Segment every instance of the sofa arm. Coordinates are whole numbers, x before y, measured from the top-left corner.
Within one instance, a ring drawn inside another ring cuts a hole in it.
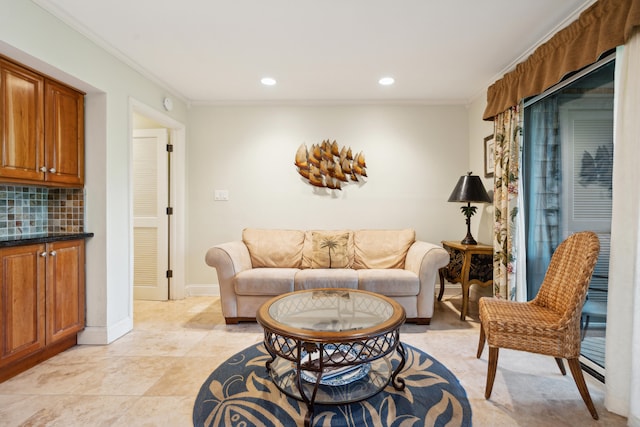
[[[234,286],[234,277],[240,272],[252,268],[251,260],[248,249],[242,241],[235,241],[217,245],[210,248],[205,255],[205,260],[206,264],[216,269],[220,291],[220,298],[223,314],[225,318],[233,318],[237,317],[237,301]]]
[[[449,263],[450,257],[448,252],[440,246],[430,243],[422,241],[416,241],[409,248],[405,261],[405,269],[413,272],[418,275],[420,283],[420,289],[417,298],[417,310],[419,319],[430,319],[433,315],[435,291],[435,285],[438,274],[440,268],[445,266]]]

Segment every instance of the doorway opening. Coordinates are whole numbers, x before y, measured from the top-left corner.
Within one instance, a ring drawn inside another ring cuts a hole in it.
[[[185,240],[185,126],[162,113],[132,99],[130,103],[130,146],[131,206],[130,217],[131,279],[132,299],[167,300],[183,299],[185,294]]]

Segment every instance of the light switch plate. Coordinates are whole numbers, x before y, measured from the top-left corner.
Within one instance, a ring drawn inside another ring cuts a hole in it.
[[[229,199],[229,191],[227,190],[215,190],[214,195],[214,200],[217,201],[228,201]]]

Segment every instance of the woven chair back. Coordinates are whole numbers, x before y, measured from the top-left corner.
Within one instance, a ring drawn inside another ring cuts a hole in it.
[[[543,282],[539,291],[532,303],[548,308],[559,314],[561,318],[559,328],[565,327],[573,323],[577,326],[591,278],[599,253],[600,246],[598,237],[594,232],[586,231],[573,234],[559,245],[553,254]]]

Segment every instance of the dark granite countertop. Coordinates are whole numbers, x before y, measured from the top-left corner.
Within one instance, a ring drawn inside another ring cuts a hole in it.
[[[89,238],[94,236],[94,233],[85,232],[73,233],[46,233],[17,237],[12,237],[0,238],[0,248],[7,247],[20,246],[33,244],[46,243],[58,241],[72,240]]]

